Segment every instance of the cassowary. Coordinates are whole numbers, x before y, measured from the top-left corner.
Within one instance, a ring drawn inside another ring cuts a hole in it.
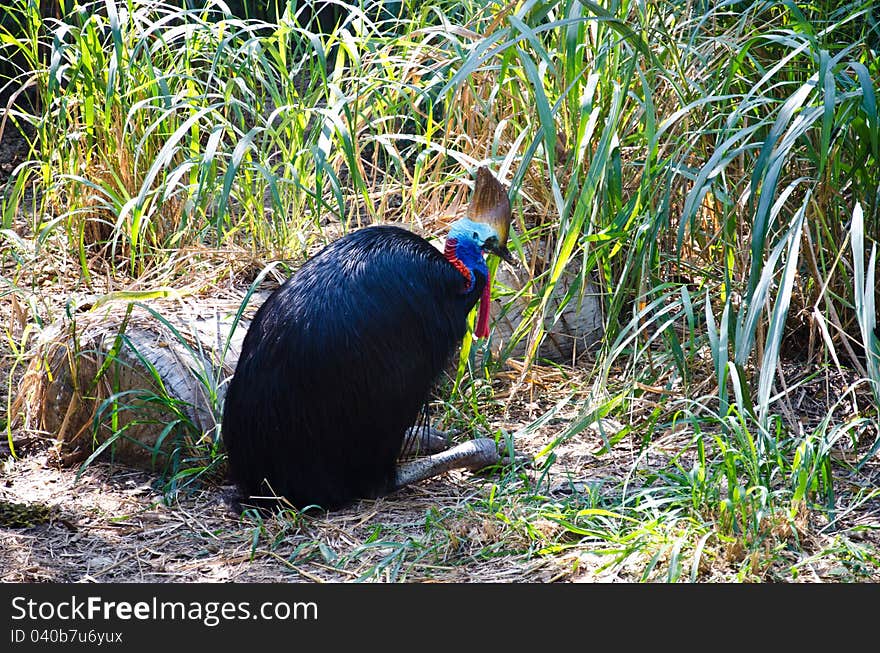
[[[453,468],[479,469],[500,461],[493,439],[480,438],[445,451],[446,443],[428,430],[410,430],[429,400],[433,388],[466,334],[468,314],[479,301],[475,336],[487,338],[491,282],[484,251],[514,262],[506,246],[511,213],[507,192],[486,167],[479,168],[468,215],[452,224],[443,253],[415,234],[396,226],[372,226],[350,233],[321,250],[261,305],[244,339],[241,354],[225,399],[222,429],[231,475],[242,495],[242,504],[264,505],[281,496],[296,507],[336,508],[359,498],[377,497],[403,486]],[[397,464],[413,433],[414,447],[435,455]]]

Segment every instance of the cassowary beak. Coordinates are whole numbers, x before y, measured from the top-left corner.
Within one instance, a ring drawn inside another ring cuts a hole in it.
[[[498,236],[488,239],[483,245],[483,249],[496,255],[514,265],[518,264],[507,247],[507,242],[512,213],[507,191],[501,183],[492,174],[487,167],[483,166],[477,170],[477,177],[472,198],[468,208],[468,216],[472,221],[490,225]]]
[[[507,247],[500,245],[497,239],[493,237],[487,240],[483,245],[483,249],[488,252],[497,255],[503,260],[515,266],[519,266],[519,262],[513,256]]]

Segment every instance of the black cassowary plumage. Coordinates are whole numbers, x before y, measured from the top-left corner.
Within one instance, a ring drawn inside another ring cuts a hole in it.
[[[349,234],[322,250],[268,298],[258,311],[244,339],[242,351],[225,400],[222,433],[232,474],[246,502],[265,506],[281,496],[298,508],[316,505],[330,509],[362,497],[374,497],[456,467],[478,469],[500,461],[494,439],[477,438],[448,449],[443,438],[413,439],[434,455],[397,465],[406,434],[429,399],[431,390],[467,331],[467,315],[479,300],[480,309],[474,333],[479,338],[488,337],[490,273],[484,255],[491,252],[513,263],[506,245],[511,217],[508,193],[486,167],[479,168],[467,216],[452,223],[443,254],[418,235],[394,226],[374,226]]]
[[[356,231],[329,245],[292,276],[261,306],[244,339],[242,352],[225,400],[223,435],[232,475],[245,497],[284,496],[298,508],[314,504],[331,509],[361,497],[377,497],[394,489],[395,467],[407,429],[416,421],[436,381],[467,333],[467,316],[480,297],[487,278],[477,272],[469,290],[462,275],[436,248],[419,236],[395,226],[375,226]]]

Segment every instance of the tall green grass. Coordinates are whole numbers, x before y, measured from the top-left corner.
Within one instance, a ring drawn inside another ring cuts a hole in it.
[[[463,196],[460,180],[479,162],[488,162],[509,182],[515,202],[514,248],[528,265],[532,280],[519,292],[528,307],[504,357],[522,340],[532,364],[547,329],[561,314],[550,297],[564,279],[567,302],[578,302],[589,283],[601,288],[607,333],[596,361],[593,399],[555,442],[576,437],[601,415],[625,417],[650,384],[678,396],[606,440],[606,451],[625,437],[638,438],[642,457],[615,495],[540,508],[579,537],[601,539],[623,560],[645,553],[647,579],[662,565],[669,580],[697,577],[700,560],[714,540],[756,551],[767,543],[796,541],[805,509],[840,510],[830,451],[847,440],[865,463],[877,449],[877,348],[875,311],[880,135],[877,95],[878,16],[873,2],[591,2],[587,0],[403,3],[399,14],[376,11],[376,3],[348,4],[335,31],[321,34],[307,19],[309,4],[279,9],[276,18],[244,19],[231,16],[219,2],[191,10],[156,0],[88,4],[60,20],[41,19],[33,2],[14,1],[17,34],[4,25],[3,49],[21,54],[28,65],[9,84],[33,83],[43,111],[4,110],[6,122],[33,125],[32,157],[9,180],[2,194],[3,227],[8,229],[27,189],[36,187],[41,204],[31,227],[47,247],[59,237],[78,262],[86,285],[99,259],[110,261],[116,274],[136,276],[187,243],[246,245],[265,258],[298,258],[339,231],[375,221],[408,220],[424,231],[442,231],[442,218]],[[817,369],[833,371],[856,368],[875,397],[855,416],[843,417],[831,400],[825,418],[802,424],[788,404],[791,392]],[[680,433],[681,452],[648,473],[640,466],[669,430]],[[801,360],[803,377],[786,376],[781,361]]]

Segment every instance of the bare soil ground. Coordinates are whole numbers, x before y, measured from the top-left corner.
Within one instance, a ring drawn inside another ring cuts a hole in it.
[[[51,506],[53,519],[27,528],[0,528],[0,582],[345,582],[364,579],[394,582],[629,582],[639,579],[645,559],[613,567],[600,552],[608,547],[568,534],[556,521],[534,516],[534,493],[543,494],[548,505],[594,489],[611,492],[638,466],[639,443],[622,439],[609,454],[599,455],[603,439],[591,429],[556,448],[557,459],[546,476],[534,468],[479,475],[456,471],[377,500],[365,500],[333,513],[298,515],[284,513],[265,519],[235,512],[228,503],[233,488],[207,483],[194,492],[181,493],[166,506],[155,475],[106,462],[92,463],[78,478],[77,469],[61,469],[49,463],[40,449],[4,464],[0,499]],[[858,471],[838,472],[837,487],[839,506],[850,506],[832,528],[819,512],[802,516],[796,548],[778,553],[774,565],[758,574],[769,580],[788,578],[786,564],[801,565],[800,581],[828,582],[858,580],[880,581],[880,571],[869,558],[880,549],[880,499],[876,495],[859,504],[853,498],[880,484],[880,466],[876,459]],[[731,581],[744,563],[745,552],[733,545],[719,548],[699,577],[708,581]],[[574,409],[562,413],[558,424],[550,424],[516,442],[519,451],[534,455],[549,443],[574,415]],[[547,410],[562,384],[536,401],[516,401],[512,418],[492,423],[514,431],[519,423],[528,423],[530,410]],[[647,468],[660,468],[682,445],[671,432],[643,461]],[[844,535],[852,556],[825,555],[838,546]],[[494,504],[489,497],[499,484],[506,488],[505,499]],[[781,533],[774,547],[793,535]],[[521,503],[515,498],[518,489],[525,495]],[[859,550],[868,551],[867,559],[860,559]]]
[[[5,463],[0,499],[52,507],[52,520],[25,528],[0,528],[0,580],[11,582],[238,582],[347,581],[363,578],[394,581],[495,582],[542,582],[574,577],[595,580],[590,568],[600,563],[582,552],[560,556],[531,555],[529,535],[515,504],[488,508],[485,502],[499,476],[453,472],[378,500],[366,500],[332,513],[301,516],[285,514],[266,519],[236,512],[228,504],[234,488],[207,483],[195,492],[179,494],[169,506],[164,503],[154,474],[104,462],[93,463],[78,477],[77,470],[56,467],[38,446],[31,453]],[[614,477],[620,473],[615,461],[598,459],[592,452],[602,445],[597,433],[559,447],[553,473],[544,479],[552,495],[572,491],[567,479]],[[518,444],[518,450],[534,454],[555,436],[557,427],[548,426]],[[519,470],[504,482],[526,487],[535,484],[536,470]],[[547,520],[528,524],[528,528],[544,531],[548,541],[559,535],[559,526]],[[521,416],[512,419],[526,421],[528,409],[538,407],[534,402],[517,402]],[[511,431],[517,422],[506,420],[502,424]]]

